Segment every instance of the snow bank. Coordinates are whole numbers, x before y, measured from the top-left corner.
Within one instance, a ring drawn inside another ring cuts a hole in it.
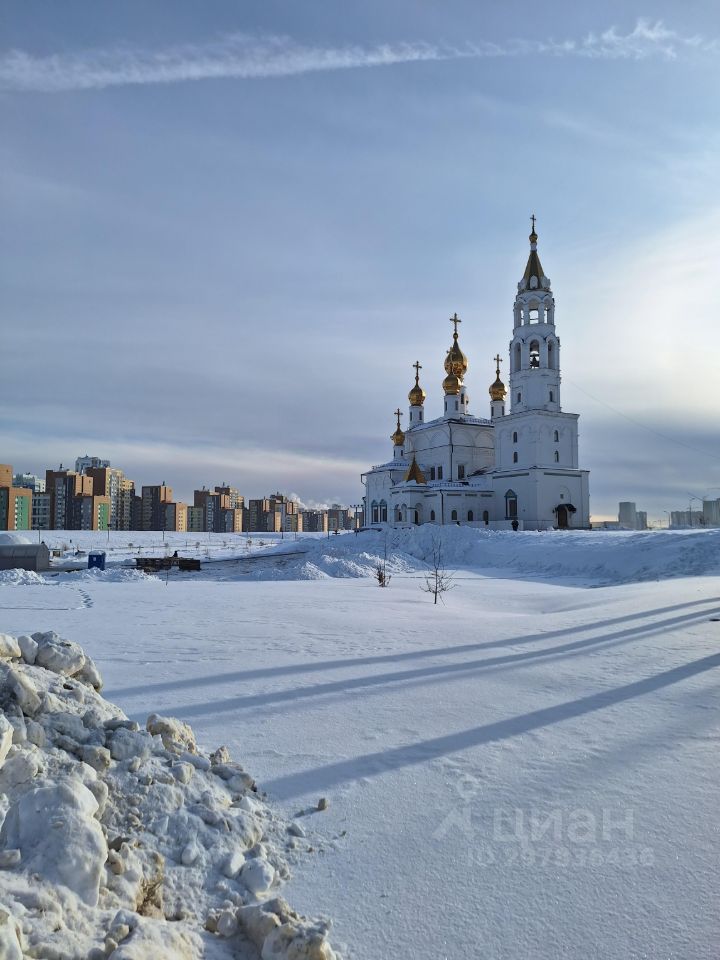
[[[378,563],[385,562],[390,575],[417,575],[426,570],[435,539],[441,539],[444,565],[451,569],[464,569],[537,579],[580,579],[588,583],[620,583],[662,579],[681,576],[716,575],[720,572],[720,530],[629,532],[599,531],[570,531],[516,532],[426,524],[408,529],[389,529],[385,532],[370,531],[299,543],[296,558],[273,559],[271,554],[250,569],[222,563],[216,566],[228,568],[224,579],[316,579],[326,577],[373,577]]]
[[[281,820],[258,798],[253,778],[221,747],[209,756],[200,751],[188,724],[151,713],[144,731],[99,694],[103,682],[93,662],[78,645],[49,632],[16,638],[0,634],[0,956],[5,960],[27,957],[54,960],[192,960],[199,957],[280,960],[336,960],[328,941],[326,924],[302,919],[276,894],[289,873],[287,859],[298,846],[297,831]]]

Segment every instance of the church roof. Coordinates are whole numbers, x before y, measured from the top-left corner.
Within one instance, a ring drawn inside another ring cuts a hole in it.
[[[418,465],[414,455],[413,459],[404,477],[403,482],[414,481],[419,484],[426,484],[426,479],[422,471]]]
[[[541,264],[537,250],[537,235],[535,231],[533,217],[533,228],[529,238],[531,248],[523,277],[519,286],[519,290],[528,290],[535,289],[550,290],[549,281],[545,274]],[[532,278],[536,277],[536,285],[532,286]]]

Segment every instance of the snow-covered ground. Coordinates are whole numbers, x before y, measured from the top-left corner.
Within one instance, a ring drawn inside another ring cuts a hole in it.
[[[106,696],[142,724],[152,711],[188,722],[207,749],[224,743],[254,777],[278,816],[298,816],[318,838],[299,858],[283,894],[303,914],[333,918],[332,942],[347,959],[456,958],[716,958],[720,932],[717,908],[718,826],[718,670],[720,658],[720,532],[513,534],[447,528],[442,532],[445,563],[456,572],[455,587],[437,607],[420,589],[436,530],[424,529],[255,543],[213,544],[210,558],[235,557],[231,562],[204,563],[201,573],[146,577],[121,566],[131,552],[118,549],[108,570],[39,578],[31,574],[0,574],[0,629],[13,634],[53,629],[85,646],[106,677]],[[379,590],[372,572],[386,553],[391,585]],[[309,812],[321,795],[330,801],[325,812]]]

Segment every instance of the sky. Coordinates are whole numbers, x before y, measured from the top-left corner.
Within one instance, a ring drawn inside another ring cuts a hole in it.
[[[427,420],[442,412],[443,360],[458,311],[472,413],[488,417],[494,353],[508,356],[514,294],[528,255],[529,215],[536,212],[541,262],[553,285],[562,351],[562,409],[580,414],[580,465],[589,469],[592,515],[611,517],[626,498],[658,519],[700,497],[720,497],[720,456],[715,325],[720,239],[717,156],[720,145],[720,7],[712,0],[656,3],[486,2],[228,0],[106,3],[4,0],[0,7],[0,310],[0,461],[36,473],[87,453],[112,460],[140,485],[165,481],[185,500],[196,486],[230,483],[252,498],[280,489],[310,504],[360,501],[362,471],[389,458],[396,406],[406,410],[414,360],[421,361]]]

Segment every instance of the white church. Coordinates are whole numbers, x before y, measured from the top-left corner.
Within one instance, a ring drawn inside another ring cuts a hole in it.
[[[509,392],[500,377],[500,355],[496,356],[496,378],[490,387],[490,418],[471,415],[465,382],[468,361],[459,344],[457,313],[452,319],[454,326],[453,341],[445,360],[443,416],[425,420],[425,392],[420,383],[421,364],[415,362],[415,382],[409,393],[409,416],[405,431],[400,426],[401,409],[396,409],[397,427],[392,436],[393,458],[362,475],[365,525],[438,523],[505,529],[546,530],[590,527],[589,498],[589,471],[578,468],[578,414],[562,412],[560,400],[560,344],[555,325],[555,304],[550,283],[540,262],[533,216],[529,258],[515,298],[513,313],[513,335],[509,349]]]

